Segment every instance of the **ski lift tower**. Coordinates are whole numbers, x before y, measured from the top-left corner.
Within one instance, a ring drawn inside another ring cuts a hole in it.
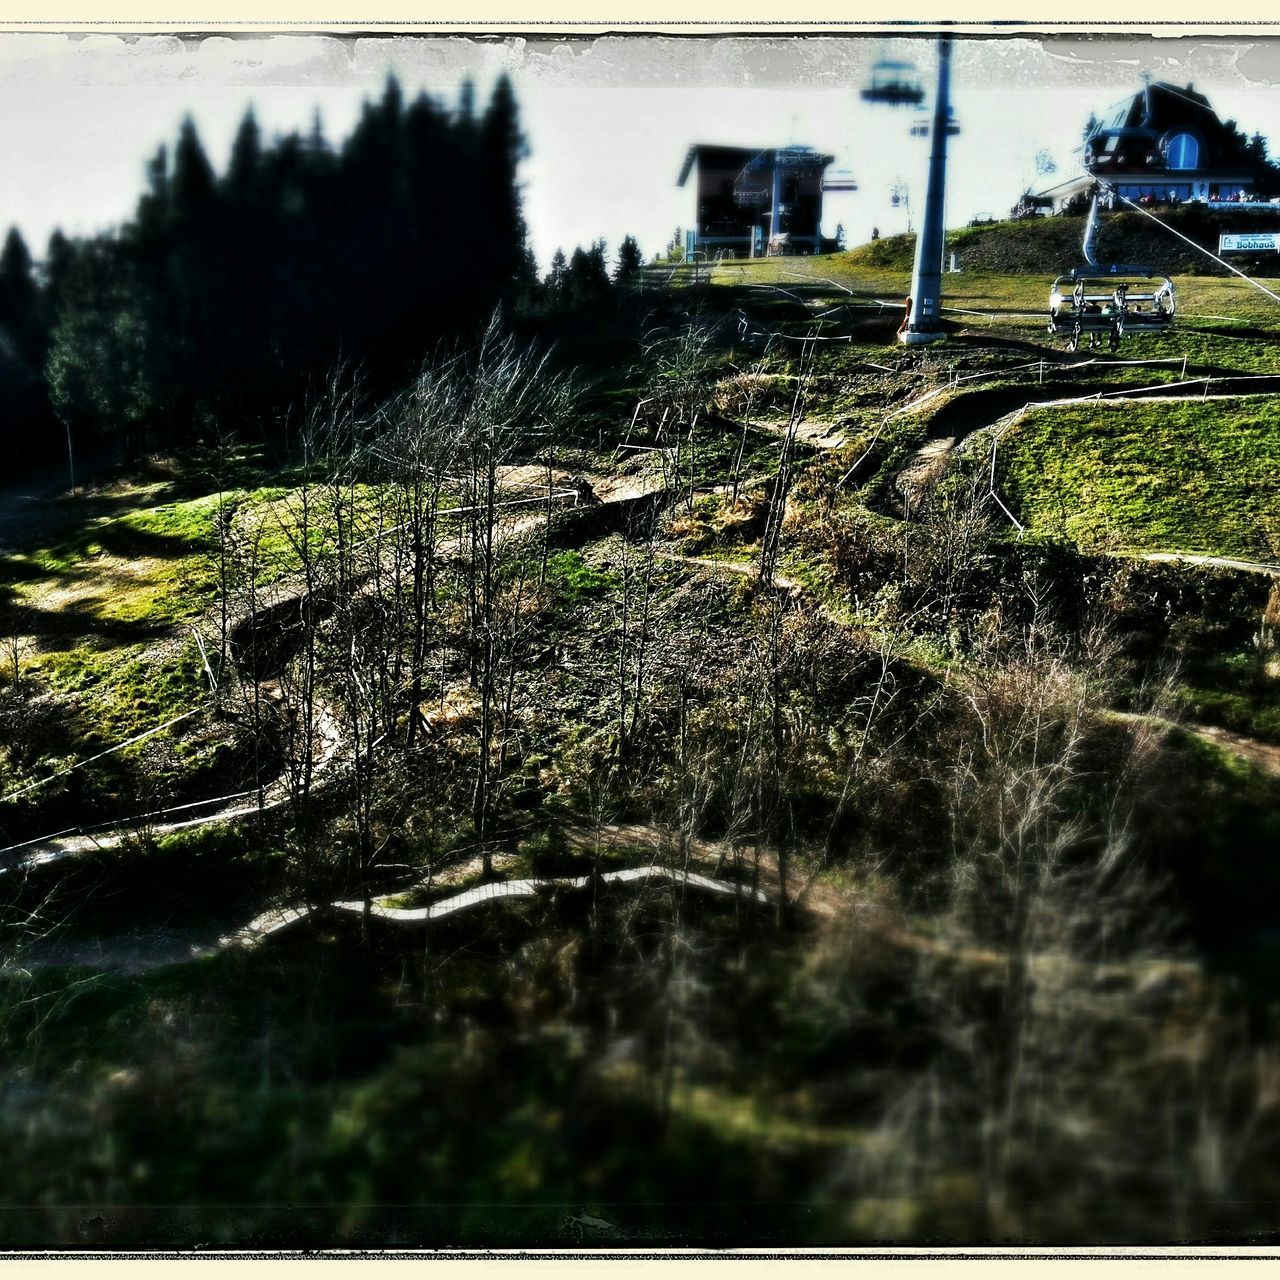
[[[913,125],[914,136],[928,135],[931,144],[924,211],[917,242],[907,322],[900,333],[900,340],[911,345],[927,343],[941,337],[942,265],[944,246],[944,211],[947,138],[959,131],[952,117],[949,98],[950,65],[952,38],[944,34],[938,39],[938,78],[930,125]]]

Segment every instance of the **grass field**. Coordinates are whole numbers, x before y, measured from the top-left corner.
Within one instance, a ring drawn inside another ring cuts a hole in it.
[[[1174,331],[1165,336],[1127,341],[1119,354],[1125,359],[1188,357],[1189,366],[1205,366],[1214,373],[1280,373],[1280,304],[1239,278],[1185,277],[1176,280],[1180,310]],[[910,287],[910,265],[866,263],[857,252],[804,258],[778,258],[720,264],[712,277],[717,286],[747,289],[761,285],[796,291],[813,302],[849,302],[858,311],[875,312],[883,302],[899,308]],[[944,317],[961,328],[1008,337],[1043,349],[1046,355],[1063,352],[1063,340],[1050,338],[1045,331],[1049,289],[1055,277],[1075,264],[1076,258],[1049,259],[1039,274],[1013,275],[962,271],[944,278]],[[946,341],[930,350],[932,358],[944,361],[952,345]]]
[[[996,468],[1007,499],[1034,535],[1070,539],[1088,551],[1171,550],[1273,561],[1280,558],[1280,407],[1273,398],[1251,397],[1228,401],[1201,400],[1065,406],[1031,411],[1001,438]]]

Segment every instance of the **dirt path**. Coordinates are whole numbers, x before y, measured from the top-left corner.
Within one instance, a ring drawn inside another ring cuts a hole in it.
[[[718,896],[743,897],[765,907],[772,901],[764,891],[689,870],[649,864],[602,873],[596,876],[525,878],[489,881],[422,907],[394,907],[373,899],[367,909],[369,917],[392,925],[422,928],[429,923],[457,915],[490,903],[532,899],[542,895],[585,890],[594,883],[644,888],[653,885],[680,885]],[[269,911],[220,941],[221,947],[254,946],[309,919],[313,913],[301,905]],[[364,918],[367,906],[360,899],[330,902],[324,912]]]
[[[1213,745],[1227,750],[1245,759],[1270,776],[1280,778],[1280,745],[1265,742],[1218,726],[1178,721],[1146,713],[1107,710],[1102,713],[1106,718],[1132,724],[1142,723],[1156,726],[1165,731],[1187,733]]]
[[[759,565],[752,562],[742,562],[700,557],[673,552],[654,551],[655,558],[705,568],[724,571],[739,576],[759,579]],[[773,586],[789,591],[797,591],[801,589],[800,584],[791,578],[775,572],[773,576]]]
[[[1263,771],[1276,778],[1280,778],[1280,746],[1260,741],[1221,727],[1194,724],[1181,726],[1186,730],[1207,741],[1222,747],[1246,759]]]

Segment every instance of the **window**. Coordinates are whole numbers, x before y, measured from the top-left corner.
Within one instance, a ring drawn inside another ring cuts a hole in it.
[[[1198,165],[1198,155],[1199,145],[1197,139],[1189,133],[1180,133],[1173,136],[1169,141],[1167,149],[1167,164],[1170,169],[1179,170],[1195,169]]]

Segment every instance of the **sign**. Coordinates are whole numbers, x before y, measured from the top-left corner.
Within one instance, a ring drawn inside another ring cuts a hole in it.
[[[1220,234],[1219,253],[1234,252],[1280,252],[1280,232]]]

